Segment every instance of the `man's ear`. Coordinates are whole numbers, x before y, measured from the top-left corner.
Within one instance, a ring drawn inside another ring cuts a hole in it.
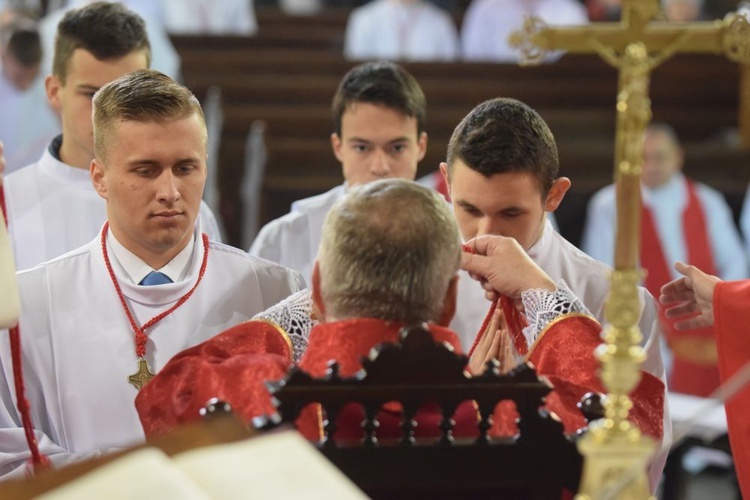
[[[439,166],[440,171],[445,180],[446,186],[448,186],[449,192],[450,190],[450,185],[451,187],[449,176],[448,166],[446,162],[441,162]]]
[[[340,163],[343,163],[342,154],[342,142],[338,134],[334,132],[331,134],[330,138],[333,152],[335,156]]]
[[[558,177],[553,183],[547,195],[544,205],[544,210],[547,212],[554,212],[559,206],[571,185],[570,179],[566,177]]]
[[[426,132],[422,132],[419,137],[417,143],[419,154],[418,161],[422,161],[427,153],[428,136]]]
[[[448,327],[450,324],[455,314],[456,310],[458,287],[457,289],[459,277],[456,273],[450,280],[443,303],[443,307],[438,320],[437,324],[441,326]]]
[[[62,109],[61,94],[63,86],[58,77],[54,75],[48,75],[45,79],[45,89],[48,102],[50,105],[59,115]]]
[[[325,306],[323,302],[320,284],[321,280],[319,266],[319,262],[315,260],[312,276],[312,292],[313,310],[316,317],[321,323],[325,321]]]
[[[90,177],[93,185],[99,196],[106,200],[108,199],[108,195],[106,185],[104,173],[104,165],[99,159],[93,159],[90,165]]]

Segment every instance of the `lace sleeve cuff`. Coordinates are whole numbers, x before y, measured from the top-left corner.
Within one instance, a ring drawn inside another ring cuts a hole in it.
[[[571,313],[579,313],[592,315],[579,298],[572,292],[564,280],[560,279],[557,284],[557,289],[553,291],[534,289],[522,292],[522,300],[528,325],[523,331],[528,347],[532,346],[538,336],[546,327],[551,322],[560,316]]]
[[[319,323],[313,316],[313,304],[310,290],[305,289],[295,293],[277,304],[256,315],[252,318],[269,321],[277,325],[287,333],[292,343],[294,363],[298,363],[304,353],[308,343],[308,339],[311,329]]]

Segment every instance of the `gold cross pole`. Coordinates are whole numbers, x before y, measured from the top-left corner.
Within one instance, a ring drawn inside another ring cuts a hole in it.
[[[645,464],[656,445],[626,418],[632,405],[628,395],[640,381],[640,366],[645,356],[640,345],[642,337],[637,325],[640,313],[637,288],[642,276],[638,266],[640,243],[640,179],[643,156],[643,134],[651,118],[649,88],[651,71],[672,55],[682,52],[726,54],[733,61],[750,63],[750,26],[744,16],[728,15],[723,21],[690,23],[653,22],[659,12],[658,0],[622,0],[622,20],[618,23],[596,23],[579,27],[549,28],[539,19],[527,19],[523,31],[511,35],[511,43],[522,52],[522,63],[539,63],[547,51],[556,50],[583,53],[596,53],[619,71],[619,87],[616,106],[617,118],[615,169],[617,204],[615,263],[605,314],[608,323],[604,331],[605,343],[596,354],[602,363],[601,379],[609,394],[605,401],[605,418],[590,425],[589,431],[579,442],[579,449],[586,459],[578,499],[623,498],[641,499],[650,497]],[[623,476],[633,476],[624,482]]]

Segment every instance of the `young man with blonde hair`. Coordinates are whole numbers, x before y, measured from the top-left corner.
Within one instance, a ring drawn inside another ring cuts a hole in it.
[[[300,274],[208,239],[197,223],[206,176],[207,130],[199,102],[188,90],[159,72],[143,70],[125,76],[101,88],[93,98],[95,159],[90,163],[90,175],[97,194],[106,201],[107,221],[97,236],[88,244],[44,264],[18,274],[21,302],[20,330],[23,341],[24,376],[40,449],[57,465],[88,455],[137,443],[144,437],[133,403],[138,391],[173,355],[261,312],[304,286]],[[0,345],[0,475],[19,471],[28,458],[12,388],[13,373],[7,344]]]

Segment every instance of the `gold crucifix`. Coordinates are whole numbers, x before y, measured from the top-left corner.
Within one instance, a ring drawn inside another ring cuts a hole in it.
[[[137,372],[133,374],[128,377],[128,382],[134,386],[135,386],[138,391],[140,391],[144,385],[152,379],[155,375],[150,369],[146,360],[142,356],[138,362],[139,367]]]
[[[650,74],[657,66],[676,53],[723,53],[733,61],[750,64],[750,27],[745,16],[730,14],[722,21],[691,23],[672,23],[653,21],[659,13],[658,0],[622,0],[622,20],[618,23],[599,23],[578,27],[549,28],[539,19],[527,19],[523,31],[511,35],[510,43],[522,52],[522,63],[531,64],[540,62],[547,51],[558,50],[581,53],[597,53],[607,62],[619,70],[619,86],[616,105],[617,121],[615,161],[615,177],[617,197],[617,217],[614,268],[605,314],[608,322],[604,332],[605,344],[597,354],[602,363],[601,378],[609,393],[605,402],[605,418],[590,425],[588,434],[579,441],[579,449],[586,459],[578,499],[604,498],[648,498],[649,494],[645,465],[654,448],[654,443],[626,418],[631,404],[628,394],[638,385],[644,355],[640,345],[642,337],[637,325],[640,312],[637,288],[642,275],[638,268],[640,241],[640,179],[643,157],[643,134],[652,116],[649,96]]]

